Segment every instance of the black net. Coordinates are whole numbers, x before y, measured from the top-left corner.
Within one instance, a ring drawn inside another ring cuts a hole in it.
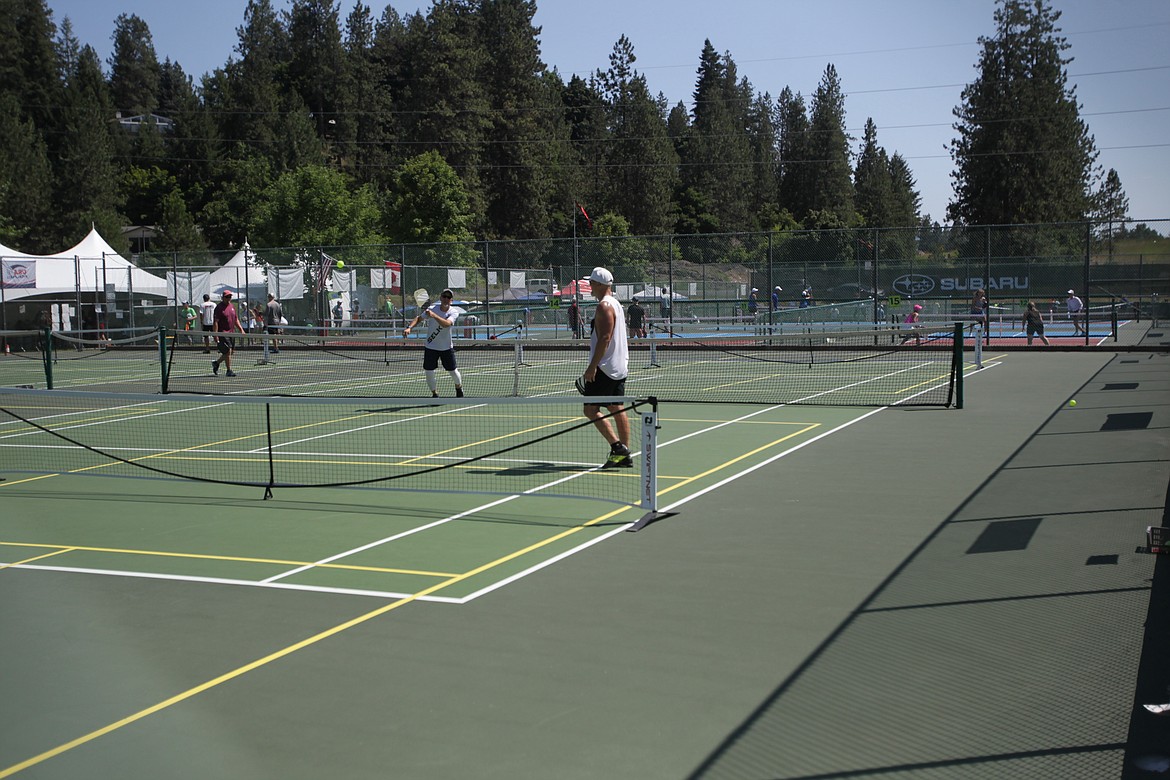
[[[641,468],[646,459],[632,458],[633,467],[604,468],[610,448],[583,413],[579,399],[510,399],[373,402],[378,399],[225,398],[221,397],[113,395],[65,391],[0,389],[0,469],[11,482],[23,475],[67,474],[188,480],[271,489],[290,488],[362,487],[430,492],[587,498],[636,505],[641,502]],[[622,413],[628,418],[634,450],[642,439],[640,410],[653,408],[653,402],[621,398],[607,414]]]

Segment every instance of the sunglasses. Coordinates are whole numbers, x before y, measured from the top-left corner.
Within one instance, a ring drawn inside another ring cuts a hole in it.
[[[442,295],[441,298],[449,300],[453,298],[453,296],[449,295]]]

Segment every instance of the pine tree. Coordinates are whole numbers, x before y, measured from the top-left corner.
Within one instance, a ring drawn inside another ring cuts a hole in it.
[[[15,96],[0,94],[0,242],[32,249],[35,245],[30,242],[51,215],[51,174],[46,147],[31,120],[21,119],[19,102]]]
[[[272,7],[270,0],[249,0],[244,15],[244,24],[237,28],[237,43],[235,49],[240,59],[229,61],[223,70],[204,80],[203,98],[206,106],[219,120],[219,134],[225,141],[228,153],[236,157],[243,157],[251,154],[274,155],[281,122],[281,81],[285,67],[287,47],[287,32]]]
[[[86,46],[62,59],[76,63],[66,77],[67,85],[61,111],[63,140],[52,159],[54,178],[54,203],[58,211],[55,229],[49,232],[46,240],[58,246],[79,240],[94,224],[114,247],[123,242],[120,229],[124,222],[118,211],[121,204],[118,193],[114,132],[123,132],[111,121],[114,116],[113,106],[97,53],[90,46]],[[65,44],[66,48],[76,47],[76,40]]]
[[[780,160],[779,181],[779,205],[799,221],[805,219],[812,209],[814,200],[811,190],[810,157],[810,132],[808,115],[804,99],[800,93],[794,93],[786,86],[777,100],[778,143]]]
[[[729,54],[720,57],[708,39],[702,50],[693,101],[691,133],[682,155],[682,177],[684,186],[694,190],[709,202],[718,222],[718,231],[744,230],[754,227],[748,200],[751,192],[752,156],[747,132],[751,85],[738,83],[735,65]]]
[[[301,99],[312,117],[317,136],[324,139],[332,134],[337,122],[337,87],[341,78],[343,54],[338,10],[335,0],[295,0],[287,13],[288,45],[287,73],[288,85]]]
[[[154,113],[158,104],[160,74],[159,65],[150,30],[145,21],[133,14],[122,14],[117,17],[113,34],[114,48],[109,60],[110,70],[110,92],[114,107],[126,116]]]
[[[982,37],[977,79],[962,91],[962,104],[955,109],[957,138],[952,142],[954,200],[948,205],[948,216],[957,223],[986,225],[1073,221],[1085,218],[1091,210],[1090,178],[1096,155],[1095,144],[1080,116],[1074,88],[1068,85],[1066,67],[1072,60],[1062,55],[1069,47],[1056,25],[1061,15],[1044,0],[998,0],[995,36]]]
[[[396,109],[407,124],[404,133],[418,151],[436,149],[463,180],[470,210],[474,217],[472,229],[482,236],[489,228],[485,216],[487,200],[483,179],[483,148],[492,124],[485,86],[482,81],[484,51],[479,45],[474,0],[437,0],[426,17],[416,13],[407,20],[401,55],[402,68],[396,76],[403,87]]]
[[[1118,174],[1115,169],[1110,168],[1094,196],[1094,207],[1092,216],[1095,221],[1102,222],[1124,222],[1128,217],[1129,203]]]
[[[56,108],[60,102],[61,87],[59,61],[54,42],[58,31],[52,20],[52,13],[44,0],[0,0],[0,95],[14,95],[20,107],[19,118],[31,120],[36,131],[44,137],[46,133],[51,133],[56,119]]]
[[[835,67],[829,63],[813,96],[808,138],[807,161],[807,173],[810,179],[809,191],[812,197],[811,212],[820,214],[807,227],[847,227],[853,224],[856,217],[854,205],[849,150],[849,138],[845,129],[844,97]]]
[[[552,96],[541,79],[546,69],[540,57],[537,39],[540,30],[531,24],[537,8],[534,0],[481,0],[479,8],[479,40],[484,52],[479,80],[485,87],[487,101],[490,106],[488,138],[484,153],[485,171],[486,215],[491,235],[525,238],[548,236],[550,196],[554,185],[547,172],[551,167],[551,141],[558,129],[548,103]]]
[[[591,82],[575,74],[561,92],[561,97],[571,150],[570,170],[573,171],[561,204],[564,211],[576,212],[573,204],[577,202],[592,204],[604,197],[606,179],[605,156],[609,138],[606,103],[598,88],[595,80]],[[565,221],[564,233],[570,229],[572,217]]]
[[[375,25],[369,7],[357,2],[346,21],[341,79],[338,90],[338,110],[333,142],[337,151],[338,165],[360,183],[383,183],[388,181],[390,164],[387,149],[392,105],[386,84],[385,66],[376,53]]]
[[[677,159],[672,144],[667,136],[663,104],[652,99],[644,76],[632,66],[636,60],[632,44],[623,35],[615,45],[610,57],[610,69],[597,75],[608,109],[609,143],[604,156],[607,172],[606,211],[625,218],[631,231],[637,234],[662,233],[668,226]]]
[[[159,235],[154,242],[154,248],[161,251],[200,250],[207,248],[205,241],[197,229],[194,219],[188,210],[180,191],[176,188],[164,195],[161,201],[160,216],[158,221]]]
[[[865,225],[871,227],[889,227],[892,223],[892,208],[893,187],[889,162],[886,150],[877,144],[877,129],[871,117],[866,122],[864,131],[863,144],[859,154],[854,175],[855,191],[855,204],[858,215]]]
[[[771,96],[766,93],[753,100],[748,117],[748,136],[752,162],[749,193],[749,203],[753,204],[752,215],[755,229],[771,229],[781,222],[779,199],[779,180],[780,164],[778,148],[778,130],[776,112]]]

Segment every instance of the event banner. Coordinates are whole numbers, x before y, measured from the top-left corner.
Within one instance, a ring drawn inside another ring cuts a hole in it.
[[[7,288],[36,288],[36,261],[23,259],[5,259],[0,261],[2,268],[0,275],[0,286]]]

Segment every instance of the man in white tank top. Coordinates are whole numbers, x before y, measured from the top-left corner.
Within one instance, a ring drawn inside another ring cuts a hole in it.
[[[596,267],[590,277],[591,293],[598,301],[593,322],[589,364],[583,375],[583,395],[588,396],[625,396],[625,379],[628,375],[628,351],[626,323],[622,306],[612,294],[613,276],[606,268]],[[633,467],[629,448],[630,428],[628,419],[621,403],[590,404],[586,403],[584,407],[585,416],[591,420],[610,446],[610,452],[602,468]],[[600,409],[603,404],[612,415],[614,427]]]

